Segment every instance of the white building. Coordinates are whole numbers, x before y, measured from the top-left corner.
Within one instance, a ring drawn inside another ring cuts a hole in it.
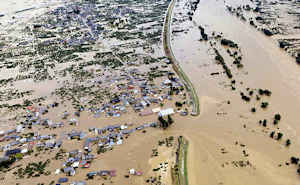
[[[170,108],[166,109],[159,111],[158,115],[162,117],[165,116],[166,116],[174,114],[174,112],[173,108]]]

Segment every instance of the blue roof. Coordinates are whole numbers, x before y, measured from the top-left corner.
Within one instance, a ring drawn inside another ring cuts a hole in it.
[[[21,149],[11,149],[13,150],[9,150],[5,152],[5,156],[14,155],[18,153],[21,153]]]
[[[68,182],[68,178],[59,178],[58,183],[63,183]]]

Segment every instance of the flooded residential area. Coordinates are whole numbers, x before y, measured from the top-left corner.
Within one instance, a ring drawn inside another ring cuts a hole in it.
[[[58,184],[87,185],[128,185],[246,185],[300,185],[300,141],[299,137],[300,80],[300,2],[295,0],[138,0],[8,0],[0,3],[0,184],[33,185],[54,185]]]

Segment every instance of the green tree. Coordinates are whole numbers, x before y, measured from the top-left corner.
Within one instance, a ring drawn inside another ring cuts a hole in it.
[[[168,124],[171,125],[174,121],[170,115],[168,115]]]
[[[182,103],[177,101],[175,103],[176,108],[177,107],[182,107]]]
[[[19,153],[18,152],[15,156],[17,160],[19,160],[23,159],[23,154]]]
[[[297,165],[299,161],[299,158],[295,157],[292,156],[290,160],[291,160],[291,164],[296,164]]]
[[[261,104],[261,108],[267,108],[269,104],[268,102],[262,102]]]
[[[274,118],[275,120],[280,121],[281,119],[281,115],[279,114],[275,114]]]
[[[265,118],[263,121],[263,126],[266,127],[267,125],[267,120]]]
[[[161,116],[159,116],[158,119],[160,123],[160,126],[165,129],[166,128],[168,127],[168,122]]]
[[[279,132],[277,135],[277,140],[280,140],[282,138],[283,134]]]
[[[286,142],[286,146],[289,146],[291,143],[290,139],[287,139]]]
[[[274,138],[274,136],[275,132],[273,130],[270,134],[270,137],[273,138]]]

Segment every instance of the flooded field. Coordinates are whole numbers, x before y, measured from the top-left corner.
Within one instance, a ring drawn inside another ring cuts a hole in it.
[[[285,51],[279,48],[276,36],[272,38],[266,36],[255,28],[228,12],[227,8],[229,4],[239,6],[248,3],[243,0],[242,4],[237,1],[208,1],[202,0],[193,15],[186,13],[189,9],[185,1],[179,1],[177,7],[174,11],[174,19],[173,29],[182,31],[174,34],[172,44],[174,49],[174,53],[195,86],[200,98],[201,116],[197,119],[192,119],[190,124],[184,126],[186,135],[191,141],[189,156],[190,184],[298,184],[299,178],[297,172],[297,166],[290,164],[290,157],[299,155],[299,141],[298,134],[300,129],[298,124],[299,96],[299,74],[300,70],[294,58],[289,56]],[[219,52],[232,74],[231,79],[225,73],[215,55],[215,48]],[[239,47],[235,57],[232,47],[222,45],[222,38],[234,41]],[[270,96],[263,96],[259,89],[267,89],[272,92]],[[282,115],[282,119],[278,125],[273,116],[278,113]],[[204,28],[205,32],[208,36],[208,40],[203,39],[200,27]],[[241,56],[241,68],[235,65],[237,56]],[[284,135],[278,142],[275,136],[280,132]],[[294,142],[286,147],[288,140]],[[235,165],[238,160],[240,165]],[[181,21],[186,19],[191,21]]]

